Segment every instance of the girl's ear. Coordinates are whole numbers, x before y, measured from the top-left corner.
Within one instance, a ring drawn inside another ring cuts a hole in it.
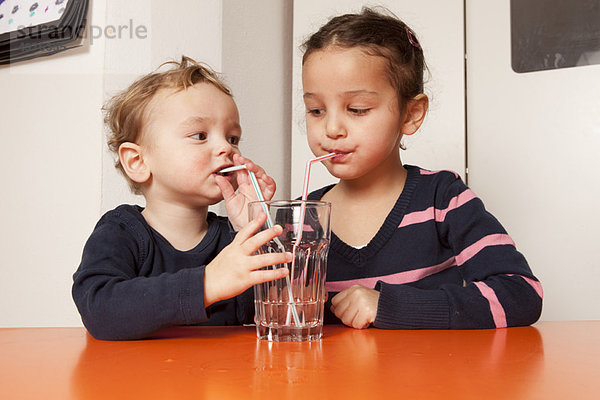
[[[407,102],[404,113],[401,133],[404,135],[412,135],[418,130],[425,118],[428,108],[428,103],[429,103],[427,95],[423,94],[420,94]]]
[[[120,162],[127,176],[133,181],[139,183],[145,183],[151,178],[151,172],[149,167],[145,162],[139,145],[129,142],[125,142],[120,145],[118,151]]]

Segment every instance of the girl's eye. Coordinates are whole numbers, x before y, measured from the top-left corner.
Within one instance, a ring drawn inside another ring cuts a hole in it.
[[[358,115],[363,115],[367,114],[370,110],[371,109],[365,108],[366,109],[352,108],[348,108],[348,111],[353,114]]]
[[[240,137],[238,136],[231,136],[228,140],[230,144],[234,145],[238,145],[240,141]]]
[[[309,109],[308,108],[307,113],[313,116],[321,116],[324,112],[324,110],[323,109],[319,109],[315,108],[316,109]]]
[[[191,138],[202,141],[207,139],[207,134],[204,132],[201,132],[194,134],[190,136]]]

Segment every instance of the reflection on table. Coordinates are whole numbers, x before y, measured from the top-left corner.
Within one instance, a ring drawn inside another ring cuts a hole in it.
[[[194,327],[169,329],[148,340],[123,342],[104,342],[93,339],[81,328],[0,329],[0,398],[69,398],[102,399],[136,398],[217,399],[259,397],[348,398],[395,397],[421,398],[595,398],[600,388],[597,376],[600,369],[600,321],[579,322],[543,322],[531,327],[465,331],[393,331],[373,329],[357,330],[341,326],[325,326],[325,338],[319,341],[299,343],[274,343],[256,340],[254,327]]]

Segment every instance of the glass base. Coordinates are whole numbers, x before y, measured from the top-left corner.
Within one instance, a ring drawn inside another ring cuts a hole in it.
[[[322,338],[322,325],[307,327],[292,327],[288,326],[278,327],[270,327],[257,324],[257,336],[259,339],[278,342],[297,342],[317,340]]]

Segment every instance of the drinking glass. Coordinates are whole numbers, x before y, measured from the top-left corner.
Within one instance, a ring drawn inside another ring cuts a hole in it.
[[[258,253],[287,252],[293,253],[293,262],[264,268],[277,268],[286,267],[290,270],[287,277],[260,284],[254,286],[255,302],[255,319],[258,338],[272,341],[304,341],[320,339],[322,334],[324,304],[326,297],[325,283],[327,264],[327,257],[330,239],[330,203],[318,201],[283,200],[285,201],[258,201],[249,203],[249,219],[253,219],[260,213],[267,213],[267,220],[261,229],[265,229],[276,224],[283,226],[283,233],[258,249]],[[301,225],[300,221],[302,214],[304,218]]]

